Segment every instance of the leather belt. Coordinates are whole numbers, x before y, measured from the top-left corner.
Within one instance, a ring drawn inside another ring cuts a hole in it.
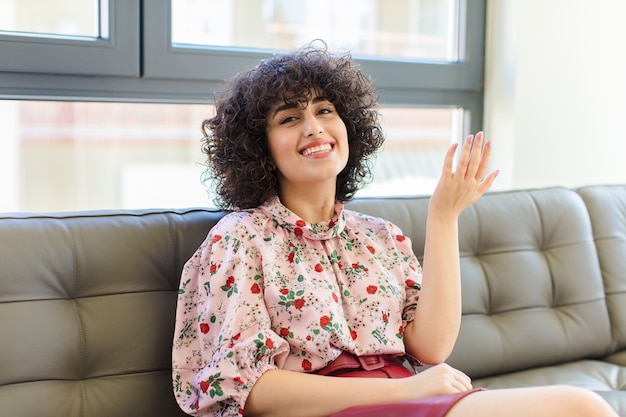
[[[351,353],[344,351],[334,360],[325,367],[317,371],[316,373],[322,375],[327,375],[331,376],[346,372],[359,370],[370,371],[380,369],[386,366],[398,365],[402,366],[402,358],[389,355],[373,355],[357,356]]]

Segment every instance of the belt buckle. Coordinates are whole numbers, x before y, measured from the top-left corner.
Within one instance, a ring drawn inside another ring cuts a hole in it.
[[[367,371],[379,369],[384,367],[385,363],[384,359],[382,355],[367,355],[365,356],[357,356],[362,368]]]

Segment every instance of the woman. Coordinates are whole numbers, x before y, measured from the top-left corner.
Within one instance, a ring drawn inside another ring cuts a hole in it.
[[[597,395],[570,386],[487,391],[474,389],[468,376],[444,363],[457,339],[461,317],[461,302],[457,223],[459,214],[489,189],[498,172],[487,173],[492,143],[483,141],[483,134],[467,137],[461,148],[456,170],[452,167],[456,144],[446,153],[442,176],[429,202],[423,271],[411,249],[411,243],[396,226],[384,220],[345,210],[342,202],[349,200],[369,176],[369,160],[383,143],[373,83],[347,55],[335,56],[323,49],[307,48],[266,60],[253,69],[237,75],[216,99],[216,115],[202,124],[206,135],[203,148],[221,207],[236,210],[224,217],[212,230],[194,256],[186,263],[181,280],[173,354],[174,391],[181,408],[189,414],[208,416],[281,416],[382,415],[378,405],[406,416],[616,416]],[[395,362],[403,358],[433,366],[415,375]],[[338,366],[346,361],[357,368],[352,372]]]

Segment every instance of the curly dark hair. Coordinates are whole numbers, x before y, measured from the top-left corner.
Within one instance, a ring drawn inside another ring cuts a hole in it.
[[[279,194],[279,182],[269,151],[266,134],[268,112],[277,101],[294,102],[308,101],[313,91],[317,92],[331,101],[346,126],[348,134],[349,154],[347,165],[338,175],[335,199],[343,201],[350,200],[359,189],[370,179],[372,158],[384,141],[377,108],[378,97],[371,78],[364,74],[348,53],[336,55],[330,53],[327,49],[309,46],[292,52],[270,58],[259,63],[255,68],[238,74],[227,83],[227,88],[215,95],[215,116],[202,122],[203,135],[202,150],[207,156],[203,182],[212,182],[217,195],[216,204],[225,209],[245,209],[255,207],[263,203],[269,198]]]

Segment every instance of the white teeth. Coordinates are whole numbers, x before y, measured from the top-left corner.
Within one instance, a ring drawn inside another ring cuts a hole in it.
[[[323,144],[325,145],[321,145],[305,149],[306,150],[302,151],[302,155],[307,156],[316,153],[321,153],[326,152],[331,150],[332,148],[330,144]]]

